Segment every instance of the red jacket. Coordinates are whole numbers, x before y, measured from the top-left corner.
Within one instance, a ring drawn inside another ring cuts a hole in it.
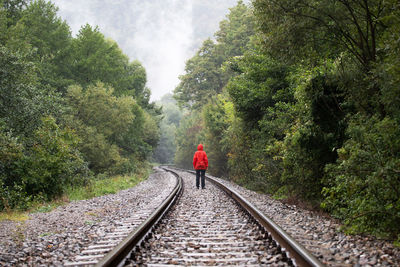
[[[208,159],[205,151],[203,151],[203,145],[201,144],[199,144],[197,148],[199,150],[195,152],[193,159],[193,166],[195,170],[206,170],[208,167]]]

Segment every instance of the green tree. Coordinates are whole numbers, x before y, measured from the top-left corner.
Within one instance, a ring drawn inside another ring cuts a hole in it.
[[[259,53],[250,52],[243,57],[231,62],[230,67],[241,75],[232,78],[227,87],[228,90],[239,116],[243,118],[245,122],[248,122],[251,127],[258,128],[258,121],[262,119],[265,114],[269,112],[269,108],[274,106],[280,100],[288,102],[293,100],[293,93],[287,91],[289,84],[287,77],[289,73],[288,67],[273,60],[269,57]]]
[[[400,239],[400,235],[398,226],[400,222],[400,178],[399,174],[400,158],[400,134],[398,121],[388,118],[382,120],[376,116],[369,118],[358,116],[353,119],[347,132],[350,138],[339,151],[339,159],[337,165],[332,164],[327,166],[328,175],[326,183],[330,186],[324,188],[325,199],[322,206],[345,222],[350,232],[368,232],[388,238],[395,238]]]
[[[318,57],[324,56],[326,52],[336,57],[338,50],[332,48],[340,45],[340,51],[347,51],[366,69],[370,69],[370,63],[375,61],[377,56],[377,44],[386,26],[381,19],[395,8],[395,1],[382,2],[373,0],[365,1],[350,1],[346,0],[337,2],[327,1],[302,0],[297,1],[254,0],[254,6],[262,31],[270,36],[265,44],[274,51],[287,58],[295,59],[297,54],[302,58],[314,53],[318,53]]]
[[[145,86],[146,80],[146,74],[144,69],[138,61],[129,62],[128,57],[122,53],[116,42],[110,39],[106,39],[103,34],[99,31],[98,27],[94,28],[87,24],[80,29],[79,33],[73,43],[73,53],[72,78],[79,84],[83,86],[87,86],[98,81],[109,84],[114,88],[117,95],[129,95],[141,98],[147,98]]]
[[[28,1],[26,0],[2,0],[0,1],[2,13],[4,12],[6,19],[6,27],[8,28],[16,24],[19,19],[21,18],[23,9],[26,7]]]
[[[160,125],[160,139],[158,144],[153,154],[153,158],[156,162],[163,163],[173,163],[175,155],[176,149],[175,137],[177,129],[179,125],[182,118],[182,111],[178,107],[175,100],[171,94],[165,94],[161,99],[158,104],[162,106],[163,116]]]
[[[256,18],[264,36],[264,48],[268,54],[288,64],[294,65],[305,73],[310,73],[296,82],[297,118],[286,136],[283,148],[284,166],[283,179],[290,184],[297,180],[308,186],[300,194],[310,196],[310,188],[317,194],[319,188],[325,185],[323,206],[335,215],[344,220],[353,231],[365,231],[399,238],[396,226],[398,222],[398,192],[391,188],[398,188],[395,171],[399,156],[397,144],[399,119],[398,98],[399,64],[399,5],[398,1],[318,1],[308,0],[292,1],[254,0]]]
[[[99,81],[110,84],[118,90],[119,88],[117,83],[121,78],[124,73],[124,68],[128,63],[127,56],[123,55],[117,44],[113,41],[109,39],[107,40],[97,27],[93,28],[88,24],[87,24],[81,28],[76,38],[73,42],[73,79],[79,84],[85,87]]]
[[[226,93],[217,96],[208,104],[203,109],[203,114],[205,138],[205,145],[207,148],[207,153],[210,164],[209,172],[219,177],[224,176],[228,173],[228,154],[230,150],[230,143],[226,138],[227,132],[232,122],[233,112],[233,104],[228,99]]]
[[[211,97],[221,93],[223,88],[226,84],[233,73],[224,71],[222,67],[224,62],[233,57],[242,55],[254,32],[254,21],[249,8],[240,0],[235,7],[231,8],[226,20],[221,22],[219,31],[215,34],[217,43],[209,39],[204,41],[202,46],[194,56],[186,62],[185,74],[178,77],[181,81],[174,91],[174,96],[180,105],[195,109],[200,109],[202,105],[211,99]]]
[[[10,38],[7,45],[17,51],[23,49],[27,51],[32,51],[32,61],[36,62],[39,69],[39,75],[40,81],[43,86],[50,86],[61,92],[65,92],[66,88],[72,82],[68,79],[70,68],[70,47],[72,39],[70,29],[66,22],[57,16],[57,12],[58,8],[54,6],[51,2],[47,2],[43,0],[37,0],[31,2],[21,14],[22,15],[17,24],[11,29]]]
[[[392,10],[394,11],[382,19],[383,23],[389,27],[386,30],[382,39],[377,45],[378,46],[378,50],[383,52],[382,59],[379,64],[375,64],[373,72],[372,81],[378,82],[378,85],[381,89],[381,102],[384,107],[387,114],[393,118],[400,118],[400,89],[398,85],[400,82],[400,13],[400,3],[397,3],[397,7]]]
[[[49,200],[61,195],[67,186],[83,185],[91,175],[89,168],[96,173],[126,173],[134,171],[137,166],[146,161],[157,144],[159,137],[159,117],[160,111],[153,103],[149,103],[150,91],[146,86],[146,71],[138,61],[130,62],[114,41],[105,38],[97,28],[93,29],[88,25],[84,26],[77,38],[72,38],[69,26],[57,16],[57,6],[44,0],[25,1],[21,0],[0,0],[0,178],[0,209],[9,208],[28,208],[32,199]]]
[[[364,1],[317,1],[311,0],[291,1],[255,0],[254,4],[258,22],[267,40],[264,44],[268,52],[279,59],[291,63],[302,62],[312,68],[323,63],[326,58],[336,60],[342,63],[341,69],[343,86],[349,104],[355,105],[358,110],[372,115],[378,111],[383,117],[386,111],[379,99],[382,88],[376,83],[376,79],[370,75],[376,63],[380,61],[384,50],[378,48],[386,34],[390,24],[386,22],[398,5],[397,1],[378,1],[374,0]]]
[[[273,193],[285,184],[281,179],[283,170],[282,153],[283,141],[294,120],[294,90],[291,86],[291,68],[262,53],[261,49],[255,48],[246,52],[244,56],[230,61],[228,67],[239,74],[231,79],[227,86],[228,91],[237,115],[241,120],[233,129],[238,133],[232,133],[235,137],[235,145],[247,151],[237,151],[230,153],[231,172],[235,177],[239,174],[244,176],[235,179],[252,188]],[[242,156],[234,153],[245,153],[246,157],[244,163],[237,162],[244,160]],[[236,168],[244,168],[248,172],[242,172]]]
[[[12,52],[6,47],[0,46],[0,120],[4,121],[9,129],[13,132],[14,135],[31,136],[32,133],[40,123],[40,118],[47,114],[58,114],[57,109],[60,109],[58,96],[50,89],[44,88],[44,90],[40,87],[35,66],[24,53]]]
[[[68,185],[82,185],[86,183],[89,176],[90,175],[86,164],[77,148],[79,140],[73,131],[67,128],[63,128],[56,124],[55,119],[49,116],[42,119],[41,124],[34,132],[29,142],[29,146],[22,143],[3,128],[0,133],[0,168],[1,172],[0,179],[0,210],[7,208],[29,208],[30,200],[37,198],[49,200],[61,195]]]
[[[189,114],[185,114],[176,133],[176,139],[177,147],[174,161],[176,165],[183,168],[192,169],[193,167],[192,162],[194,153],[197,149],[198,144],[203,143],[205,139],[203,130],[204,128],[201,116],[197,113],[193,113]],[[203,148],[207,151],[207,147]],[[209,166],[211,167],[212,162]]]
[[[113,95],[113,89],[100,83],[89,86],[85,91],[79,86],[71,86],[68,90],[68,103],[71,107],[71,117],[68,121],[76,130],[82,141],[80,148],[89,164],[90,169],[98,173],[107,171],[116,172],[120,172],[127,162],[120,153],[118,144],[123,143],[125,135],[128,133],[135,117],[132,111],[136,104],[132,97],[117,97]]]
[[[189,59],[186,63],[185,74],[178,77],[181,81],[174,91],[174,96],[178,101],[181,106],[197,108],[201,107],[201,105],[206,103],[213,95],[220,93],[224,84],[223,82],[220,68],[223,61],[216,55],[216,46],[212,40],[209,39],[204,42],[202,46],[193,58]]]
[[[252,13],[252,9],[248,7],[240,0],[237,5],[229,9],[229,12],[226,19],[220,22],[219,29],[215,34],[216,39],[218,44],[218,49],[223,56],[225,60],[232,57],[239,56],[243,55],[247,50],[249,41],[255,33],[255,24],[254,17]]]
[[[23,178],[24,191],[33,196],[37,195],[41,195],[50,200],[62,194],[68,185],[75,185],[82,184],[89,176],[87,167],[78,149],[78,144],[79,140],[73,131],[67,128],[61,128],[56,123],[55,119],[51,117],[45,117],[42,121],[42,125],[34,133],[33,145],[28,153],[24,163],[25,167]]]

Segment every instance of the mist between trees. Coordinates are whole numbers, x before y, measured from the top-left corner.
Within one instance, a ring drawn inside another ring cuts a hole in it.
[[[321,1],[307,0],[295,1],[253,0],[251,6],[239,2],[221,23],[214,39],[207,39],[193,57],[186,62],[185,73],[179,77],[180,81],[174,92],[174,97],[186,111],[176,130],[176,144],[175,163],[180,167],[191,168],[192,157],[198,143],[202,143],[209,157],[209,172],[217,176],[222,176],[254,190],[265,192],[293,202],[301,201],[323,209],[344,222],[348,233],[370,233],[399,242],[400,206],[400,36],[400,7],[398,1]]]

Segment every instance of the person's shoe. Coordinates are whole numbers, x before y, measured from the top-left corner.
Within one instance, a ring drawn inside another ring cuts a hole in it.
[[[199,187],[196,188],[199,189]]]
[[[202,187],[202,189],[205,189],[205,187]]]

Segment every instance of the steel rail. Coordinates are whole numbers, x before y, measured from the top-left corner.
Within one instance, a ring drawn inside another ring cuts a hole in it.
[[[163,216],[169,208],[175,202],[179,195],[182,191],[183,185],[182,178],[175,173],[167,169],[165,170],[170,172],[177,177],[177,181],[176,185],[174,189],[171,193],[157,209],[140,225],[132,232],[100,261],[95,265],[100,267],[116,266],[120,266],[122,262],[132,251],[143,240],[156,224]]]
[[[300,244],[288,234],[278,225],[270,218],[267,216],[233,189],[229,188],[215,179],[206,175],[206,179],[215,184],[219,187],[230,196],[245,210],[261,225],[269,232],[274,240],[283,248],[288,252],[290,258],[294,259],[296,266],[307,267],[321,267],[326,266],[319,261],[319,260]],[[191,171],[180,169],[183,171],[189,172],[195,175],[196,171]]]
[[[263,226],[271,235],[274,240],[283,248],[288,252],[290,258],[294,259],[296,266],[307,267],[311,266],[314,267],[321,267],[326,265],[323,264],[300,244],[290,236],[280,227],[276,223],[257,208],[249,202],[237,192],[233,189],[227,187],[212,177],[206,176],[207,179],[215,184],[219,187],[234,199],[236,200],[238,204],[257,220],[259,224]]]

